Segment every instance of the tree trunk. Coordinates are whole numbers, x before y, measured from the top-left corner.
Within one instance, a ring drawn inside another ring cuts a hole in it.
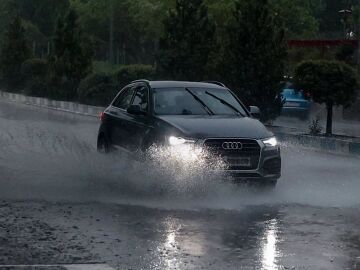
[[[334,104],[330,103],[326,105],[327,109],[327,118],[326,129],[326,133],[327,135],[331,135],[332,133],[332,126],[333,110],[333,105]]]

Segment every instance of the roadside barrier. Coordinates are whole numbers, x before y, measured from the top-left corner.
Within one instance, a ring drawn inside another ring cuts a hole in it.
[[[280,142],[285,143],[289,143],[293,145],[297,145],[313,149],[316,149],[327,152],[332,153],[351,155],[355,155],[360,157],[360,139],[348,139],[338,138],[319,136],[315,136],[303,134],[293,134],[280,132],[275,129],[268,127],[276,136]]]
[[[4,91],[0,91],[0,97],[3,99],[14,102],[21,103],[29,105],[41,107],[50,109],[55,110],[84,115],[97,117],[105,108],[103,107],[91,106],[77,103],[73,102],[59,101],[48,99],[49,98],[32,97],[20,94],[6,92]]]

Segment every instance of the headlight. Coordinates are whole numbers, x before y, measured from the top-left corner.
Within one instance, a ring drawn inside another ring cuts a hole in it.
[[[170,147],[168,148],[167,153],[170,154],[171,159],[179,161],[184,163],[193,162],[199,162],[200,159],[202,155],[202,148],[196,146],[195,141],[190,139],[187,139],[180,137],[171,136],[167,138]]]
[[[168,141],[171,146],[176,146],[188,143],[193,143],[196,141],[185,139],[180,137],[170,136],[169,138],[168,136]]]
[[[263,140],[263,142],[265,145],[266,146],[274,147],[278,145],[277,139],[274,137],[273,137]]]

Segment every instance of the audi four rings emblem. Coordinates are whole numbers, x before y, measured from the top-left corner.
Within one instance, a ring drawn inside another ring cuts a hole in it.
[[[243,146],[241,142],[225,142],[222,144],[222,148],[226,150],[241,150]]]

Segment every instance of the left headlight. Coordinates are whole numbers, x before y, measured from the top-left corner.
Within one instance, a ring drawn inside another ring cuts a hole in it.
[[[170,136],[168,138],[167,136],[167,141],[170,147],[168,148],[168,152],[166,153],[169,153],[171,158],[174,160],[180,161],[184,163],[200,162],[203,154],[202,148],[197,146],[196,147],[195,140],[182,138],[183,137]]]
[[[262,140],[265,145],[265,146],[274,147],[278,145],[278,142],[276,138],[274,137],[273,137],[266,139]]]
[[[187,139],[180,137],[170,136],[169,138],[168,136],[168,141],[171,146],[176,146],[185,144],[190,143],[196,143],[194,142],[196,141]]]

